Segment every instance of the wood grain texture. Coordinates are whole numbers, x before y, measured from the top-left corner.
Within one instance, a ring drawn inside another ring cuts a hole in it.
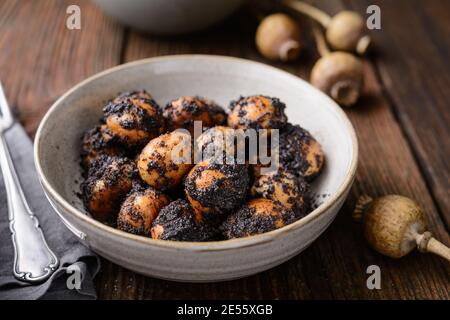
[[[404,132],[437,204],[448,231],[450,227],[450,111],[450,72],[450,23],[450,2],[445,0],[419,1],[401,0],[387,3],[382,1],[349,1],[350,5],[357,10],[363,10],[370,4],[377,4],[381,7],[382,30],[374,30],[372,34],[376,45],[377,52],[374,56],[374,62],[379,74],[382,89],[390,101],[396,117],[402,125]]]
[[[95,73],[119,63],[123,37],[123,31],[121,27],[105,16],[88,0],[74,1],[59,1],[45,0],[39,1],[27,0],[15,1],[7,0],[0,3],[0,78],[4,85],[8,100],[29,134],[33,135],[41,118],[50,105],[63,93],[78,82]],[[79,6],[81,10],[81,30],[69,30],[66,26],[66,9],[71,3]]]
[[[99,291],[101,298],[190,299],[222,298],[227,299],[245,298],[256,299],[374,299],[450,298],[449,267],[444,262],[435,257],[421,255],[417,253],[398,261],[383,257],[372,250],[365,244],[359,226],[350,219],[353,206],[359,194],[367,193],[375,196],[390,193],[400,193],[417,199],[427,211],[431,230],[447,244],[450,240],[438,214],[409,147],[382,91],[373,66],[367,61],[365,69],[366,79],[365,97],[357,107],[347,112],[357,131],[361,147],[360,166],[358,170],[356,182],[349,199],[336,220],[320,239],[300,255],[278,267],[258,275],[239,280],[214,284],[186,284],[170,282],[143,277],[108,263],[108,274],[103,276],[101,283],[107,283],[107,289]],[[158,38],[133,32],[129,33],[124,57],[126,61],[167,54],[202,53],[232,55],[268,63],[256,53],[253,43],[253,35],[257,22],[245,13],[240,13],[225,24],[212,30],[195,35],[173,38]],[[310,42],[309,50],[301,57],[301,63],[288,65],[275,63],[276,66],[306,78],[315,54]],[[382,290],[369,291],[366,286],[366,267],[372,264],[379,265],[382,271]]]
[[[374,35],[380,52],[365,62],[365,86],[363,98],[355,108],[346,111],[357,131],[360,145],[360,161],[355,184],[347,201],[335,221],[326,232],[303,253],[280,266],[257,275],[234,281],[206,284],[186,284],[165,281],[141,276],[104,260],[102,270],[96,280],[99,298],[108,299],[370,299],[450,299],[450,267],[439,258],[415,252],[400,260],[389,259],[378,254],[368,247],[362,237],[360,226],[352,221],[351,214],[356,198],[362,194],[378,195],[397,193],[415,198],[425,209],[431,231],[446,244],[450,244],[450,238],[436,206],[443,212],[447,201],[441,187],[449,168],[440,164],[442,154],[436,151],[448,133],[442,123],[448,123],[449,110],[444,99],[448,93],[444,76],[448,69],[443,63],[448,47],[441,45],[437,34],[443,27],[448,33],[448,25],[442,3],[434,1],[424,9],[429,20],[435,17],[429,32],[435,32],[431,39],[436,49],[426,49],[427,54],[440,54],[440,75],[432,77],[436,92],[420,91],[414,100],[418,85],[401,80],[403,69],[397,66],[403,60],[420,65],[420,72],[425,71],[429,55],[416,53],[410,58],[406,52],[397,53],[403,42],[413,41],[400,32],[393,47],[385,48],[393,39],[384,32]],[[269,63],[306,79],[317,55],[310,38],[306,37],[307,48],[298,61],[292,64],[272,63],[260,57],[253,44],[253,36],[258,21],[244,9],[220,26],[193,35],[165,38],[150,36],[124,29],[105,16],[88,1],[0,1],[0,78],[4,81],[8,97],[29,133],[33,134],[40,119],[48,107],[59,95],[77,82],[96,72],[119,63],[148,57],[171,54],[198,53],[230,55]],[[65,28],[66,6],[77,3],[82,9],[82,31],[70,31]],[[366,267],[372,264],[380,265],[382,275],[382,290],[368,290],[366,286]],[[390,2],[382,2],[383,22],[394,30],[396,17],[388,12],[394,4]],[[439,100],[434,107],[439,111],[444,122],[435,124],[438,120],[417,105],[429,105],[427,98]],[[320,6],[333,13],[344,7],[340,1],[314,1]],[[410,9],[402,13],[401,21],[412,21],[413,17],[424,15]],[[392,93],[386,79],[392,79],[398,92]],[[352,1],[348,4],[363,12],[365,7]],[[425,123],[436,128],[425,133]],[[424,144],[433,137],[435,144]],[[427,19],[420,18],[415,23],[424,23]],[[414,110],[406,110],[409,105],[414,105]],[[422,156],[419,149],[423,149],[426,156]],[[383,59],[388,54],[388,63]]]

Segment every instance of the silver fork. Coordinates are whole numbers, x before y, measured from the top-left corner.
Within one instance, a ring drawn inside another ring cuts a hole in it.
[[[59,262],[56,256],[48,246],[45,239],[37,218],[30,209],[23,191],[12,161],[4,135],[4,132],[12,126],[14,121],[0,82],[0,165],[3,176],[7,197],[8,212],[14,250],[14,258],[13,273],[16,278],[22,281],[34,283],[44,281],[57,269]]]

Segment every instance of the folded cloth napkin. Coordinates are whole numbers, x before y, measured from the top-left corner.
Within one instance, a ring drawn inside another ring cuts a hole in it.
[[[8,218],[6,194],[3,178],[0,172],[0,299],[96,299],[96,294],[93,279],[100,269],[100,259],[86,247],[78,241],[76,237],[65,227],[49,204],[44,194],[38,179],[34,164],[32,142],[18,123],[8,130],[5,135],[16,170],[26,197],[31,208],[39,220],[47,242],[49,246],[60,260],[60,266],[47,281],[41,284],[32,285],[16,280],[12,273],[14,255]],[[72,273],[75,267],[79,268],[82,281],[80,289],[69,289],[67,279]],[[68,266],[74,266],[67,272]]]

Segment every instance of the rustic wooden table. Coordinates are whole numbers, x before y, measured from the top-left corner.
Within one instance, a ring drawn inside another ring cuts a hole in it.
[[[313,2],[333,14],[343,8],[351,8],[364,14],[369,3],[381,6],[382,31],[373,31],[374,51],[365,61],[365,84],[364,96],[356,107],[346,111],[358,134],[360,146],[360,158],[356,181],[349,197],[334,223],[319,239],[300,255],[274,269],[241,280],[208,284],[187,284],[163,281],[142,276],[105,261],[96,281],[99,298],[104,299],[202,299],[211,298],[234,299],[450,299],[450,267],[444,261],[433,256],[414,253],[400,260],[386,258],[370,249],[363,240],[359,226],[352,221],[351,212],[358,196],[366,193],[374,196],[395,193],[415,198],[425,209],[430,230],[449,246],[450,208],[450,111],[449,107],[450,95],[450,2],[445,0],[417,1],[336,0]],[[258,55],[253,43],[256,20],[244,9],[219,26],[204,32],[182,37],[165,38],[145,35],[123,27],[106,16],[89,1],[3,0],[0,4],[0,77],[5,86],[9,100],[28,133],[32,136],[46,110],[62,93],[81,80],[97,72],[124,62],[160,55],[198,53],[236,56],[269,63]],[[275,63],[274,65],[306,79],[317,54],[310,38],[306,51],[298,62],[290,64]],[[82,30],[67,30],[66,25],[66,7],[75,3],[81,7]],[[366,286],[366,267],[373,263],[381,267],[382,290],[369,290]]]

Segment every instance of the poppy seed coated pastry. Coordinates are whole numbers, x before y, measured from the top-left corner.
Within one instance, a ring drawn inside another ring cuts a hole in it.
[[[314,138],[308,131],[297,125],[288,124],[285,129],[280,132],[279,149],[279,158],[280,166],[289,172],[295,175],[304,177],[308,181],[312,180],[321,172],[325,160],[321,145]]]
[[[165,128],[165,121],[162,115],[160,108],[151,95],[144,91],[135,91],[121,94],[113,100],[107,103],[103,110],[104,114],[104,120],[109,130],[126,146],[130,148],[134,148],[143,146],[150,140],[158,136],[164,132]]]
[[[118,140],[107,127],[106,125],[101,125],[89,130],[83,135],[82,144],[82,150],[81,155],[82,159],[82,163],[85,168],[89,168],[93,161],[97,159],[102,155],[115,156],[119,156],[123,155],[123,150],[121,150]]]
[[[131,189],[133,182],[137,175],[135,164],[129,159],[121,157],[111,157],[103,155],[94,161],[88,172],[88,178],[82,183],[83,199],[86,208],[91,215],[98,220],[108,222],[115,221],[122,200]]]
[[[168,197],[159,191],[152,188],[146,188],[148,189],[138,190],[130,193],[123,203],[119,212],[117,222],[117,228],[123,231],[139,235],[150,236],[150,232],[153,220],[158,216],[159,212],[164,206],[168,205],[170,201]]]
[[[138,158],[137,164],[140,176],[144,182],[156,189],[164,191],[175,187],[180,184],[184,176],[192,166],[192,145],[190,135],[179,131],[174,131],[160,136],[150,141],[141,152]]]
[[[230,112],[228,115],[228,126],[237,129],[245,129],[249,128],[258,129],[280,129],[284,127],[287,121],[287,118],[284,112],[285,104],[276,98],[260,95],[256,95],[254,96],[242,97],[230,103]]]
[[[81,185],[84,206],[93,218],[128,233],[160,240],[185,241],[212,241],[246,237],[272,231],[292,223],[305,216],[309,209],[309,184],[322,171],[325,160],[321,145],[308,131],[287,121],[284,104],[279,98],[262,95],[242,96],[230,103],[228,114],[213,101],[197,96],[182,96],[169,102],[162,110],[149,93],[143,90],[122,93],[104,106],[103,117],[97,126],[85,132],[81,145],[81,164],[85,180]],[[202,132],[195,132],[194,121],[201,121]]]
[[[192,209],[186,201],[182,199],[179,199],[172,202],[161,210],[157,218],[153,222],[151,231],[151,235],[153,239],[181,241],[206,241],[214,239],[217,235],[217,230],[202,221],[198,222]]]
[[[238,210],[230,214],[222,227],[224,234],[228,239],[244,237],[263,233],[277,229],[289,224],[297,220],[297,217],[293,211],[276,202],[266,199],[259,198],[251,200],[245,204]]]
[[[203,128],[208,127],[212,127],[216,125],[220,125],[224,123],[226,119],[225,111],[220,106],[209,100],[196,96],[182,96],[168,103],[164,109],[163,114],[167,121],[168,129],[170,131],[181,128],[186,129],[193,133],[194,125],[194,121],[201,121]]]
[[[210,214],[222,214],[227,213],[239,206],[245,198],[249,181],[248,170],[245,165],[232,165],[216,163],[205,160],[193,167],[186,177],[184,182],[186,195],[187,199],[200,219],[205,215]]]
[[[306,181],[301,177],[297,177],[281,168],[277,170],[260,176],[256,178],[250,191],[251,195],[256,198],[264,198],[278,202],[289,209],[293,209],[296,213],[303,214],[305,213],[305,201],[308,185]]]

